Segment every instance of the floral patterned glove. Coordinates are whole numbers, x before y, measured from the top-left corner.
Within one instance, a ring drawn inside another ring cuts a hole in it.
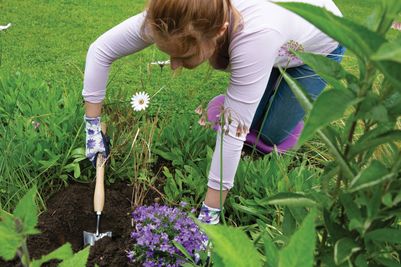
[[[98,153],[102,153],[106,159],[109,155],[109,150],[110,142],[108,136],[104,134],[101,130],[100,117],[90,117],[84,116],[86,133],[86,157],[92,162],[93,166],[96,166],[96,161]]]

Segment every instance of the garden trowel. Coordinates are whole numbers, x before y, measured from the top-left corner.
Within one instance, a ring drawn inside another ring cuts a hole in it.
[[[84,246],[89,245],[93,246],[96,241],[102,238],[107,236],[112,238],[112,233],[111,231],[100,233],[100,220],[102,212],[104,207],[105,197],[104,181],[105,167],[106,159],[104,159],[103,154],[99,153],[97,156],[96,165],[96,180],[94,196],[94,210],[96,214],[96,232],[94,233],[89,232],[85,231],[83,233],[84,242]],[[102,131],[105,135],[105,124],[102,124]]]

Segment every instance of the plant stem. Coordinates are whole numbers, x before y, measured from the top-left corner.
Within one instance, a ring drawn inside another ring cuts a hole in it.
[[[374,79],[375,69],[371,63],[370,63],[366,65],[367,73],[364,79],[361,83],[361,87],[357,96],[362,98],[366,96],[368,89],[372,87],[373,81]],[[357,105],[356,110],[353,115],[354,117],[348,136],[347,143],[344,152],[344,157],[347,158],[353,139],[357,123],[357,118],[359,114],[362,102],[359,102]]]
[[[221,218],[224,225],[226,225],[223,206],[223,147],[224,131],[224,127],[223,127],[225,122],[224,111],[223,111],[221,116],[220,117],[221,122],[220,125],[221,136],[220,137],[220,200],[220,208]]]
[[[21,259],[21,263],[22,263],[24,267],[29,267],[30,263],[30,257],[26,242],[26,238],[24,238],[24,240],[22,242],[21,249],[22,249],[20,257]]]

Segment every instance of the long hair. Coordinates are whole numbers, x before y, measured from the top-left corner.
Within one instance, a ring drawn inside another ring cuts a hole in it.
[[[216,46],[216,37],[225,23],[230,22],[232,31],[236,31],[240,20],[240,15],[236,9],[232,6],[230,0],[148,0],[146,16],[144,26],[150,34],[153,41],[158,45],[174,45],[177,50],[183,53],[195,48],[200,53],[200,44],[206,42],[210,45]]]

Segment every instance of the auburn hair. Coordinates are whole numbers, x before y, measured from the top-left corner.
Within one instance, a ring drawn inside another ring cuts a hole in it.
[[[174,45],[178,51],[185,53],[190,49],[196,48],[201,53],[200,44],[206,42],[210,45],[217,45],[216,37],[226,22],[230,23],[230,27],[233,32],[236,31],[240,20],[240,14],[232,5],[230,0],[149,0],[147,5],[144,29],[146,28],[146,32],[150,34],[152,39],[156,44],[161,46]]]

